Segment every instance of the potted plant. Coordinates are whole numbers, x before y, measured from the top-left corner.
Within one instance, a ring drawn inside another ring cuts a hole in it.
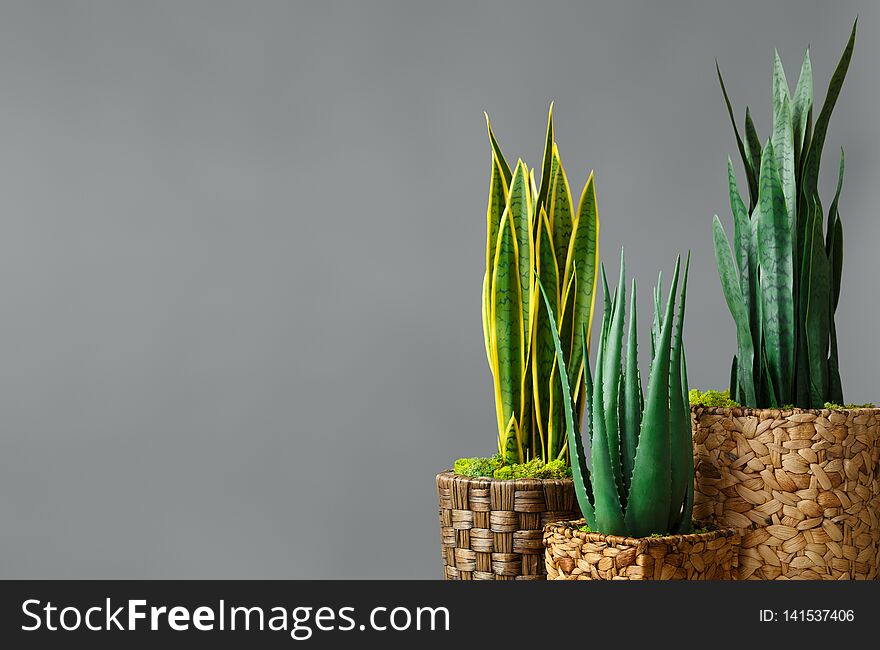
[[[555,326],[539,308],[536,279],[543,281],[553,307],[561,312],[562,337],[567,341],[564,352],[569,375],[564,378],[578,386],[582,372],[583,340],[571,334],[591,327],[597,268],[598,217],[592,172],[575,208],[554,136],[551,104],[539,187],[534,174],[520,159],[512,170],[506,161],[486,116],[492,158],[487,219],[486,273],[483,282],[483,326],[486,352],[493,380],[498,434],[498,453],[494,458],[461,459],[436,477],[439,498],[442,551],[445,579],[544,579],[542,532],[546,522],[577,517],[565,428],[560,367],[556,363],[552,335],[558,335]],[[583,394],[573,395],[576,406],[583,402]]]
[[[838,207],[845,163],[841,149],[837,188],[825,222],[817,188],[821,156],[830,117],[850,63],[857,29],[854,23],[849,41],[832,77],[825,100],[813,127],[812,74],[808,50],[792,97],[778,53],[773,66],[773,133],[762,149],[750,113],[746,112],[746,144],[733,127],[746,174],[750,206],[747,211],[738,189],[732,163],[728,160],[729,193],[734,220],[733,255],[717,215],[713,224],[716,261],[725,298],[736,325],[737,351],[732,367],[729,399],[707,406],[697,395],[693,410],[696,463],[695,515],[743,530],[739,577],[759,579],[820,579],[877,578],[880,547],[880,468],[880,409],[845,407],[838,364],[837,330],[834,318],[840,295],[843,254],[843,232]],[[721,87],[732,120],[734,115],[722,80]]]
[[[586,519],[548,524],[545,530],[546,560],[548,579],[694,579],[731,579],[736,566],[739,535],[734,529],[694,529],[692,516],[694,467],[687,404],[687,379],[682,337],[688,265],[682,281],[674,337],[673,320],[680,264],[677,260],[665,311],[661,314],[661,284],[655,291],[655,309],[652,333],[652,358],[646,393],[643,398],[637,358],[635,281],[632,290],[625,359],[623,355],[624,324],[626,307],[624,259],[621,252],[620,279],[612,301],[603,272],[605,304],[594,382],[584,357],[587,432],[590,446],[590,460],[588,464],[570,398],[566,400],[566,419],[569,447],[573,452],[572,468],[577,500]],[[559,366],[566,367],[558,336],[554,335]],[[569,385],[563,372],[563,396],[568,395]],[[544,304],[552,321],[552,306],[548,299]]]

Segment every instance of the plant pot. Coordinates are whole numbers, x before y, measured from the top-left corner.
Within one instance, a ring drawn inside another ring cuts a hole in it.
[[[569,479],[523,479],[505,480],[459,476],[448,470],[437,475],[442,553],[445,580],[545,580],[543,529],[547,523],[581,516],[576,503],[573,480]]]
[[[741,529],[742,535],[739,564],[739,579],[877,579],[880,545],[880,409],[826,410],[793,410],[693,407],[696,475],[694,517]]]
[[[620,537],[579,530],[585,520],[550,523],[545,530],[546,562],[547,578],[551,580],[719,580],[734,579],[736,570],[740,535],[735,529],[723,529],[691,534],[640,538]]]

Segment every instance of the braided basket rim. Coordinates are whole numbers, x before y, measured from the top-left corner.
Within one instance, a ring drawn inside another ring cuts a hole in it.
[[[708,415],[716,415],[728,417],[743,417],[754,416],[767,419],[771,418],[775,419],[784,418],[796,414],[811,414],[819,416],[825,416],[836,413],[849,414],[876,413],[880,412],[880,407],[873,407],[846,409],[806,409],[797,407],[789,409],[756,408],[739,406],[740,407],[726,407],[695,405],[691,405],[691,410],[695,412],[699,409],[700,413]]]
[[[545,527],[545,534],[551,533],[562,534],[567,530],[571,531],[572,535],[586,542],[603,542],[609,545],[637,547],[642,546],[665,546],[683,541],[690,542],[706,542],[721,538],[735,538],[741,534],[736,528],[718,528],[701,533],[675,534],[656,537],[643,537],[639,538],[611,535],[594,532],[581,531],[580,527],[586,524],[585,518],[580,520],[548,523]]]
[[[530,488],[535,486],[535,484],[552,484],[564,485],[573,484],[573,478],[528,478],[506,479],[499,479],[492,477],[471,477],[454,473],[454,469],[446,469],[436,475],[436,480],[438,483],[442,480],[456,479],[462,481],[475,484],[479,484],[483,486],[495,483],[512,484],[516,487]]]

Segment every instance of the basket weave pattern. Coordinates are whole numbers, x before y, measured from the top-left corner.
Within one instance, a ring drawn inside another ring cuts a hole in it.
[[[545,530],[547,578],[551,580],[710,580],[733,579],[735,575],[740,537],[738,532],[733,529],[716,530],[703,533],[642,538],[621,537],[581,531],[579,527],[586,523],[582,520],[549,524]]]
[[[696,476],[694,517],[743,530],[739,562],[740,579],[877,579],[880,557],[880,409],[792,411],[697,407],[693,408]]]
[[[446,470],[436,476],[439,500],[442,553],[445,580],[545,580],[543,529],[550,522],[580,517],[575,504],[574,486],[571,479],[527,479],[505,480],[465,477]]]

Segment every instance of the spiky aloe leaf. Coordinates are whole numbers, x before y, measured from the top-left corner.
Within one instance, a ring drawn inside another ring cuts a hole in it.
[[[484,111],[484,115],[486,119],[487,128],[491,146],[495,156],[497,158],[502,175],[507,186],[509,186],[512,180],[512,172],[507,162],[504,157],[500,147],[496,139],[492,130],[490,120],[488,114]]]
[[[670,434],[671,456],[671,495],[668,530],[677,530],[680,524],[689,484],[693,484],[694,477],[693,460],[693,449],[689,413],[689,409],[683,395],[684,380],[682,375],[683,343],[683,331],[685,314],[686,294],[690,255],[688,255],[682,280],[678,311],[670,361],[669,382],[669,410],[668,415]]]
[[[672,495],[670,430],[669,411],[670,362],[673,313],[679,275],[680,257],[676,263],[660,335],[657,346],[657,353],[651,364],[644,410],[625,516],[628,530],[632,536],[641,537],[667,529]]]
[[[805,151],[805,141],[813,98],[813,84],[811,63],[808,49],[807,47],[793,98],[792,107],[792,120],[794,136],[795,154],[796,162],[800,161],[801,152]]]
[[[607,338],[607,346],[603,348],[604,362],[601,367],[604,395],[603,408],[605,415],[605,429],[608,442],[608,450],[615,482],[620,487],[621,498],[626,499],[621,474],[619,410],[620,388],[619,380],[622,364],[622,351],[625,311],[625,266],[623,249],[621,249],[620,268],[620,276],[613,302],[612,316]]]
[[[736,121],[728,94],[723,79],[717,59],[716,62],[716,71],[721,88],[728,113],[734,132],[738,148],[746,173],[751,200],[753,204],[757,201],[757,175],[754,171],[750,158],[745,148],[737,126]]]
[[[518,449],[511,449],[507,441],[510,420],[520,413],[523,370],[525,363],[524,351],[519,266],[514,228],[508,213],[505,209],[500,225],[492,281],[491,323],[494,328],[492,339],[492,355],[496,365],[494,377],[498,423],[501,439],[500,450],[508,463],[520,462]]]
[[[788,85],[781,60],[777,52],[774,52],[773,95],[773,118],[772,141],[775,160],[782,190],[785,200],[786,212],[790,229],[795,219],[796,201],[794,153],[794,139],[792,123],[792,111]]]
[[[632,283],[630,310],[630,316],[627,339],[627,348],[623,395],[624,399],[623,416],[623,421],[621,429],[621,455],[622,475],[625,493],[629,492],[642,415],[642,395],[638,364],[637,321],[636,292],[635,278]]]
[[[823,243],[822,228],[822,214],[820,210],[813,209],[812,249],[810,259],[810,268],[809,285],[807,290],[809,297],[805,326],[809,360],[811,401],[814,408],[821,408],[828,398],[828,348],[830,321],[831,289],[831,271]]]
[[[737,387],[741,390],[747,404],[756,404],[755,388],[752,373],[754,349],[748,311],[743,298],[743,292],[736,274],[733,258],[724,230],[719,218],[716,214],[713,220],[713,241],[717,268],[726,302],[736,325],[738,353]]]
[[[682,381],[681,385],[682,393],[682,401],[687,412],[689,412],[689,385],[686,364],[684,345],[682,341],[682,348],[681,373]]]
[[[606,421],[603,373],[600,369],[604,367],[604,358],[610,326],[606,312],[596,362],[597,369],[591,402],[588,406],[588,416],[592,423],[591,452],[591,473],[595,504],[597,527],[606,534],[621,535],[627,532],[619,496],[619,487],[616,480],[609,448],[610,443],[606,426]]]
[[[763,153],[759,194],[760,216],[758,227],[758,252],[761,269],[761,288],[764,296],[763,333],[766,343],[766,351],[771,377],[780,394],[784,396],[792,396],[792,379],[794,371],[794,353],[795,327],[792,291],[793,281],[791,229],[787,217],[784,196],[776,169],[772,142],[768,142]]]
[[[537,418],[536,424],[542,440],[546,440],[550,434],[551,396],[551,379],[555,365],[554,336],[557,325],[551,321],[545,310],[539,309],[535,316],[532,377],[533,381],[533,396]],[[550,227],[546,211],[542,205],[540,209],[540,217],[537,228],[536,265],[538,278],[544,286],[549,287],[548,298],[553,314],[559,313],[559,286],[557,262],[551,238]]]
[[[548,215],[553,234],[554,249],[557,254],[560,276],[564,275],[568,250],[574,223],[573,216],[574,211],[569,183],[558,153],[558,149],[554,143],[553,152],[553,177],[550,190]]]
[[[564,277],[577,276],[574,310],[574,321],[580,323],[587,323],[588,342],[591,334],[598,266],[598,244],[599,224],[593,173],[591,172],[580,199],[574,224],[566,260]],[[581,371],[581,364],[569,364],[569,381],[575,387],[576,393],[580,383]],[[571,359],[581,359],[583,342],[579,337],[575,337],[572,347]]]
[[[541,206],[548,207],[548,200],[549,190],[552,178],[551,171],[554,144],[553,121],[553,103],[551,102],[549,110],[547,129],[541,169],[541,181],[540,188],[537,194],[536,206]]]
[[[581,479],[574,480],[583,484],[582,489],[591,505],[588,516],[586,509],[582,511],[589,525],[594,527],[596,523],[594,506],[595,497],[592,485],[592,477],[589,473],[583,471],[585,465],[588,471],[590,463],[584,462],[585,456],[583,445],[583,434],[578,433],[577,422],[577,413],[573,413],[573,418],[575,425],[573,429],[575,435],[573,441],[571,433],[567,433],[568,444],[573,449],[577,449],[577,456],[581,462]],[[593,385],[588,356],[581,358],[584,365],[584,398],[588,404],[592,404],[593,396]],[[592,446],[593,432],[592,419],[586,418],[586,435]],[[575,405],[567,398],[566,406],[570,408]],[[584,339],[586,330],[582,328]],[[565,395],[570,395],[569,391],[565,391]],[[576,493],[579,488],[576,484]],[[561,376],[567,374],[563,372]]]
[[[550,302],[542,283],[538,279],[538,285],[549,320],[554,324],[552,331],[557,364],[560,369],[559,375],[562,386],[561,400],[564,405],[564,417],[569,449],[572,450],[572,472],[576,495],[581,510],[589,526],[595,530],[597,527],[592,486],[592,479],[587,463],[581,435],[574,416],[574,409],[562,345],[557,332],[556,322]],[[585,394],[591,398],[593,389],[590,375],[588,362],[585,362]]]
[[[559,365],[555,363],[551,378],[550,401],[551,405],[550,418],[550,431],[548,437],[548,457],[551,459],[555,458],[561,448],[565,434],[565,426],[563,402],[561,400],[562,386],[559,374],[560,370]],[[559,334],[562,343],[564,354],[567,360],[566,367],[570,376],[572,362],[571,351],[576,333],[576,326],[574,318],[574,310],[577,280],[576,276],[572,275],[563,293],[560,307],[562,311]],[[572,386],[573,390],[577,391],[576,387]]]
[[[601,274],[603,289],[603,313],[602,332],[606,331],[609,325],[613,307],[611,292],[610,292],[604,265],[605,264],[601,264]]]
[[[654,288],[653,297],[653,313],[651,333],[651,358],[655,358],[657,351],[657,343],[659,339],[661,326],[660,322],[662,291],[662,271],[658,273],[658,279],[657,284]]]

